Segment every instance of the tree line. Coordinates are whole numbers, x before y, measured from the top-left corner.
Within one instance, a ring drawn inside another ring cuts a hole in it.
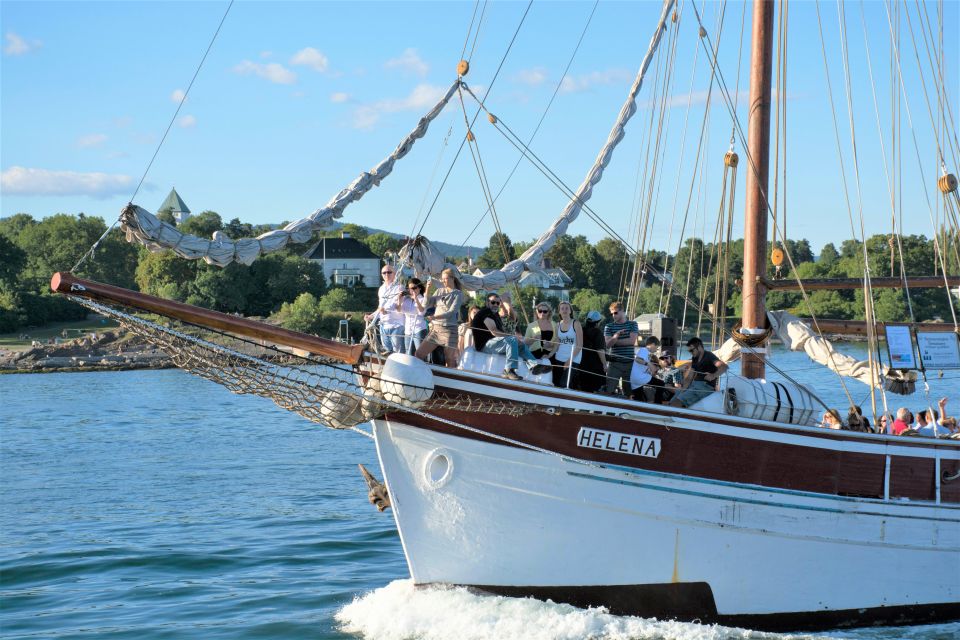
[[[333,335],[344,314],[372,310],[376,305],[376,290],[365,287],[350,289],[332,285],[319,266],[302,257],[311,244],[291,245],[279,252],[262,257],[249,266],[233,264],[223,268],[181,258],[168,251],[155,253],[126,242],[120,229],[111,230],[78,272],[79,276],[223,312],[271,318],[289,328],[324,335]],[[0,220],[0,334],[55,321],[82,319],[86,310],[48,291],[52,273],[70,270],[108,228],[101,217],[59,214],[39,220],[22,213]],[[725,263],[730,294],[724,311],[731,317],[739,316],[740,294],[732,282],[742,276],[743,240],[722,247],[692,237],[674,254],[650,250],[642,258],[643,276],[635,293],[638,313],[663,312],[679,320],[685,314],[687,323],[696,322],[699,307],[715,303],[714,281]],[[571,301],[581,314],[593,309],[604,311],[612,300],[622,299],[636,263],[616,240],[608,237],[591,244],[584,235],[561,237],[546,255],[553,266],[561,267],[571,277]],[[796,265],[795,272],[787,270],[781,276],[811,278],[863,277],[863,244],[852,240],[826,245],[816,261],[808,241],[789,241],[787,248]],[[901,289],[876,290],[876,309],[879,320],[898,321],[910,319],[909,304],[917,320],[949,319],[951,300],[942,289],[911,290],[909,302]],[[234,238],[256,236],[275,227],[244,223],[235,218],[226,222],[213,210],[189,217],[179,227],[182,232],[207,238],[219,230]],[[809,295],[811,311],[824,318],[863,319],[863,291],[814,291]],[[908,275],[928,275],[935,272],[934,242],[922,236],[902,236],[903,266]],[[508,236],[493,234],[486,249],[475,260],[475,267],[497,268],[521,254],[532,242],[512,242]],[[900,256],[895,251],[891,262],[890,237],[881,235],[868,238],[866,247],[872,275],[900,275]],[[350,224],[324,235],[332,236],[347,232],[380,256],[397,251],[405,241],[383,232],[370,234],[365,228]],[[810,313],[797,292],[771,292],[767,308],[788,309],[802,316]],[[540,293],[534,288],[518,290],[520,306],[529,309]],[[947,266],[953,276],[960,268],[955,260]],[[451,263],[461,263],[466,256],[449,256]],[[160,218],[174,222],[169,212],[160,212]],[[653,274],[666,273],[666,284]],[[726,253],[724,262],[718,259],[722,248]],[[768,278],[777,276],[770,264]],[[360,320],[353,320],[355,333]]]

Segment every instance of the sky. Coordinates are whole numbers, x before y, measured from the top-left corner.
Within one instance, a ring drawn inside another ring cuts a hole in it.
[[[189,207],[256,224],[294,220],[311,213],[390,153],[452,82],[463,54],[472,62],[466,79],[500,120],[525,140],[531,135],[558,85],[559,90],[530,148],[568,187],[579,185],[609,132],[646,49],[661,9],[660,2],[582,2],[480,2],[444,2],[234,2],[178,114],[177,108],[228,6],[225,2],[22,2],[0,1],[0,189],[2,218],[24,211],[39,219],[57,213],[86,213],[113,222],[147,172],[134,202],[155,212],[174,185]],[[788,236],[820,246],[861,235],[861,211],[866,235],[889,232],[895,214],[908,234],[930,235],[944,213],[936,187],[938,123],[947,121],[950,145],[939,139],[950,171],[957,173],[960,1],[894,6],[874,0],[847,3],[794,1],[787,16],[786,177],[778,180]],[[713,237],[722,194],[723,156],[730,146],[732,118],[715,81],[707,108],[711,69],[700,45],[693,3],[681,2],[680,20],[665,40],[638,100],[639,108],[590,205],[616,233],[638,247],[637,217],[651,188],[646,246],[673,252],[683,236]],[[347,210],[343,221],[410,235],[424,224],[424,235],[445,242],[485,246],[493,230],[475,163],[464,149],[438,196],[438,189],[465,134],[464,113],[456,97],[386,180]],[[566,197],[528,161],[522,161],[496,205],[497,217],[511,239],[529,241],[545,230],[566,204]],[[719,42],[718,67],[745,131],[750,5],[701,1],[697,6],[712,43]],[[473,128],[488,185],[497,194],[519,158],[519,152],[481,117]],[[943,10],[942,86],[935,81],[922,33]],[[740,237],[746,162],[740,162],[733,236]],[[569,231],[596,241],[608,234],[583,215]],[[899,31],[900,73],[891,73],[891,30]],[[659,128],[653,106],[666,87],[669,107]],[[836,110],[837,134],[828,97],[824,51]],[[890,115],[893,95],[899,95],[899,120]],[[653,153],[656,129],[661,129],[660,156]],[[562,75],[590,19],[567,76]],[[949,109],[938,110],[938,85],[941,89]],[[700,164],[696,161],[702,126],[704,133]],[[732,146],[744,159],[743,140]],[[843,68],[845,42],[850,72]],[[896,143],[900,162],[890,161]]]

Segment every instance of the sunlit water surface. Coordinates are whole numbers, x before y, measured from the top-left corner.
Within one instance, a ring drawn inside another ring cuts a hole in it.
[[[502,639],[597,639],[896,638],[952,640],[960,636],[960,624],[864,630],[813,635],[783,635],[619,616],[527,599],[476,596],[461,589],[413,589],[390,512],[379,514],[368,503],[356,463],[377,469],[373,442],[356,434],[322,429],[259,398],[233,395],[212,383],[174,370],[158,371],[0,376],[0,629],[4,638],[253,638]],[[960,410],[960,386],[955,375],[935,381],[930,396],[948,394]],[[831,376],[815,372],[820,390],[834,386]],[[842,391],[827,400],[844,407]],[[906,404],[918,407],[925,401],[919,394]]]

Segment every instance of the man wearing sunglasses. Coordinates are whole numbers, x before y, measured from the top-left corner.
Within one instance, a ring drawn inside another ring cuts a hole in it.
[[[395,268],[388,264],[383,266],[381,273],[384,281],[378,290],[379,305],[377,310],[364,316],[365,322],[370,323],[379,320],[381,343],[384,349],[389,352],[404,352],[404,315],[397,310],[397,300],[403,292],[402,285],[397,281]]]
[[[518,366],[520,357],[527,361],[530,371],[534,375],[545,373],[550,370],[550,366],[538,363],[527,345],[515,335],[511,335],[505,332],[499,312],[502,301],[499,295],[491,292],[487,297],[485,306],[474,317],[470,325],[472,330],[475,349],[480,352],[491,354],[504,354],[508,357],[503,376],[512,380],[518,380],[522,379],[516,370]]]
[[[683,385],[683,389],[671,400],[671,405],[676,406],[689,407],[718,390],[718,380],[727,370],[729,366],[711,352],[705,349],[702,341],[694,336],[687,341],[686,346],[691,355],[691,360],[686,366]]]

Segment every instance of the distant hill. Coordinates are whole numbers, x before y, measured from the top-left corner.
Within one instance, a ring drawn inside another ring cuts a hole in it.
[[[431,238],[430,240],[433,245],[443,252],[445,256],[455,257],[459,258],[468,255],[475,258],[485,251],[485,247],[480,247],[467,245],[462,247],[458,245],[437,241]],[[406,234],[395,233],[385,230],[368,227],[360,225],[370,234],[380,233],[384,233],[392,237],[402,239],[406,237]],[[335,230],[341,228],[345,224],[337,222],[329,227]]]

